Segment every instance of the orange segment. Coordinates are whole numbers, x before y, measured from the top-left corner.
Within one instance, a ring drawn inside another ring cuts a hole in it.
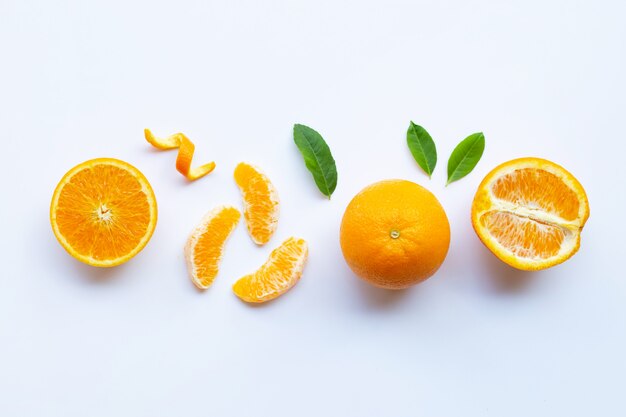
[[[564,243],[565,239],[569,237],[569,233],[561,227],[540,222],[502,211],[491,211],[484,214],[480,217],[480,222],[481,226],[488,230],[495,240],[501,245],[509,249],[515,255],[519,257],[526,258],[538,257],[543,259],[556,256]]]
[[[292,237],[284,242],[277,248],[272,251],[267,261],[255,272],[239,279],[233,286],[233,291],[238,297],[244,301],[252,303],[261,303],[274,299],[287,291],[295,285],[301,277],[308,254],[308,249],[306,241]]]
[[[234,175],[235,180],[241,191],[244,203],[244,216],[249,234],[254,242],[260,246],[268,242],[276,229],[278,221],[279,211],[279,202],[276,190],[266,175],[261,172],[258,168],[252,165],[243,162],[238,164],[235,170]]]
[[[61,180],[54,191],[50,211],[50,220],[54,234],[63,247],[75,258],[90,265],[102,267],[111,267],[127,261],[143,249],[152,235],[157,222],[157,208],[155,196],[149,182],[142,173],[128,163],[116,159],[102,158],[84,162],[71,169]]]
[[[195,149],[195,145],[182,133],[176,133],[165,138],[156,138],[149,129],[144,129],[144,134],[147,141],[155,147],[162,150],[166,150],[178,148],[179,150],[176,161],[176,169],[190,181],[198,179],[208,174],[213,171],[215,167],[215,163],[211,162],[195,168],[191,168],[192,159]]]
[[[495,198],[512,203],[519,206],[539,209],[559,217],[565,220],[574,220],[578,216],[580,207],[579,197],[559,176],[544,169],[530,168],[520,168],[499,177],[492,185],[492,193]]]
[[[207,289],[213,282],[218,273],[219,263],[222,257],[224,245],[230,235],[238,223],[241,216],[239,211],[236,208],[228,206],[221,206],[214,209],[205,215],[201,221],[194,229],[188,239],[185,249],[185,256],[190,277],[193,283],[200,289]]]
[[[537,158],[522,158],[507,162],[497,167],[487,175],[479,187],[472,206],[472,224],[481,241],[499,258],[513,267],[525,270],[537,270],[547,268],[567,260],[579,249],[581,232],[589,215],[589,206],[586,194],[580,183],[564,168],[552,162]]]

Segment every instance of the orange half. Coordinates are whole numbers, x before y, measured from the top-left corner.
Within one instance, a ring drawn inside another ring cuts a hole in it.
[[[292,237],[284,242],[277,248],[272,251],[267,261],[255,272],[239,279],[233,286],[233,291],[238,297],[244,301],[252,303],[262,303],[276,298],[290,289],[298,282],[302,274],[305,263],[308,256],[308,247],[305,240]]]
[[[110,158],[98,158],[81,163],[65,174],[55,189],[50,206],[50,220],[53,231],[60,244],[75,258],[89,265],[100,267],[111,267],[126,262],[143,249],[153,234],[157,220],[157,206],[154,193],[147,179],[138,169],[123,161]]]
[[[258,168],[243,162],[238,164],[234,172],[234,178],[242,194],[244,205],[244,216],[249,234],[252,240],[258,245],[262,245],[268,242],[276,229],[278,223],[279,209],[279,202],[278,195],[275,188],[267,176]]]
[[[471,217],[473,226],[481,241],[500,259],[513,267],[524,270],[541,270],[563,262],[579,250],[581,232],[589,215],[589,203],[583,187],[574,176],[562,167],[552,162],[537,158],[522,158],[510,161],[500,165],[490,172],[481,183],[473,201]]]
[[[221,206],[214,209],[205,215],[201,221],[194,229],[188,239],[185,249],[185,256],[190,277],[193,283],[200,289],[206,289],[212,284],[219,271],[218,267],[221,260],[225,243],[240,220],[241,214],[236,208],[228,206]]]

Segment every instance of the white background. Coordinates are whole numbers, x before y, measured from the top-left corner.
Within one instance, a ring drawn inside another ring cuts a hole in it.
[[[626,280],[624,276],[624,111],[626,107],[626,7],[622,1],[255,1],[99,2],[71,1],[39,2],[1,0],[0,5],[0,119],[1,143],[0,415],[5,416],[587,416],[626,416]],[[579,253],[563,265],[538,273],[518,272],[501,263],[482,246],[469,224],[470,201],[480,180],[495,164],[520,156],[541,156],[566,166],[588,191],[591,210]],[[409,291],[391,292],[372,288],[355,277],[343,261],[337,237],[341,216],[351,197],[368,183],[387,178],[408,178],[432,190],[444,205],[452,225],[452,242],[448,257],[435,277]],[[56,242],[49,226],[48,211],[53,188],[68,168],[93,157],[119,157],[137,166],[150,179],[159,203],[159,223],[150,244],[131,262],[110,270],[95,269],[74,261]],[[182,249],[189,232],[206,211],[221,203],[241,204],[231,173],[240,160],[262,166],[280,192],[282,213],[277,233],[267,247],[255,247],[241,223],[228,243],[218,279],[208,291],[199,293],[187,278]],[[237,278],[257,268],[277,244],[290,235],[303,236],[310,244],[310,259],[299,285],[280,299],[257,308],[243,304],[229,289]],[[340,182],[330,202],[318,192],[294,144],[291,131],[293,123],[309,124],[325,136],[337,161]],[[197,143],[196,164],[215,159],[218,167],[210,176],[189,184],[174,169],[175,152],[153,151],[142,136],[144,126],[161,136],[181,130]],[[476,131],[485,131],[487,145],[483,159],[470,176],[445,188],[445,164],[456,142]],[[439,164],[430,182],[411,158],[404,139],[410,119],[428,128],[438,144]]]

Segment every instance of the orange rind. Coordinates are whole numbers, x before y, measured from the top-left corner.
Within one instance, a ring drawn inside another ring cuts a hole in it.
[[[182,133],[176,133],[164,138],[156,138],[149,129],[144,129],[144,134],[147,141],[153,146],[162,150],[179,149],[176,161],[176,169],[190,181],[196,180],[212,172],[215,168],[215,162],[211,162],[191,169],[192,160],[195,149],[195,145]]]
[[[349,203],[342,218],[340,229],[340,243],[343,255],[348,265],[355,274],[369,283],[382,288],[391,289],[403,289],[419,283],[434,275],[446,258],[450,243],[450,226],[445,210],[434,195],[422,186],[407,180],[383,180],[370,185],[361,190]]]

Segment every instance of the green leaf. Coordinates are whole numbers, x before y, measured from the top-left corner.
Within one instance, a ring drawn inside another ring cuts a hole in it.
[[[337,185],[337,171],[335,161],[327,144],[319,133],[313,129],[304,125],[298,124],[294,124],[294,141],[299,149],[304,159],[307,168],[311,173],[319,190],[330,199]]]
[[[479,132],[469,136],[459,143],[453,151],[448,161],[448,179],[446,185],[447,185],[462,178],[471,172],[477,164],[483,153],[485,145],[485,138],[483,133]]]
[[[427,173],[430,178],[435,168],[437,161],[437,155],[435,143],[429,133],[422,127],[411,121],[407,133],[407,144],[414,158],[420,167]]]

